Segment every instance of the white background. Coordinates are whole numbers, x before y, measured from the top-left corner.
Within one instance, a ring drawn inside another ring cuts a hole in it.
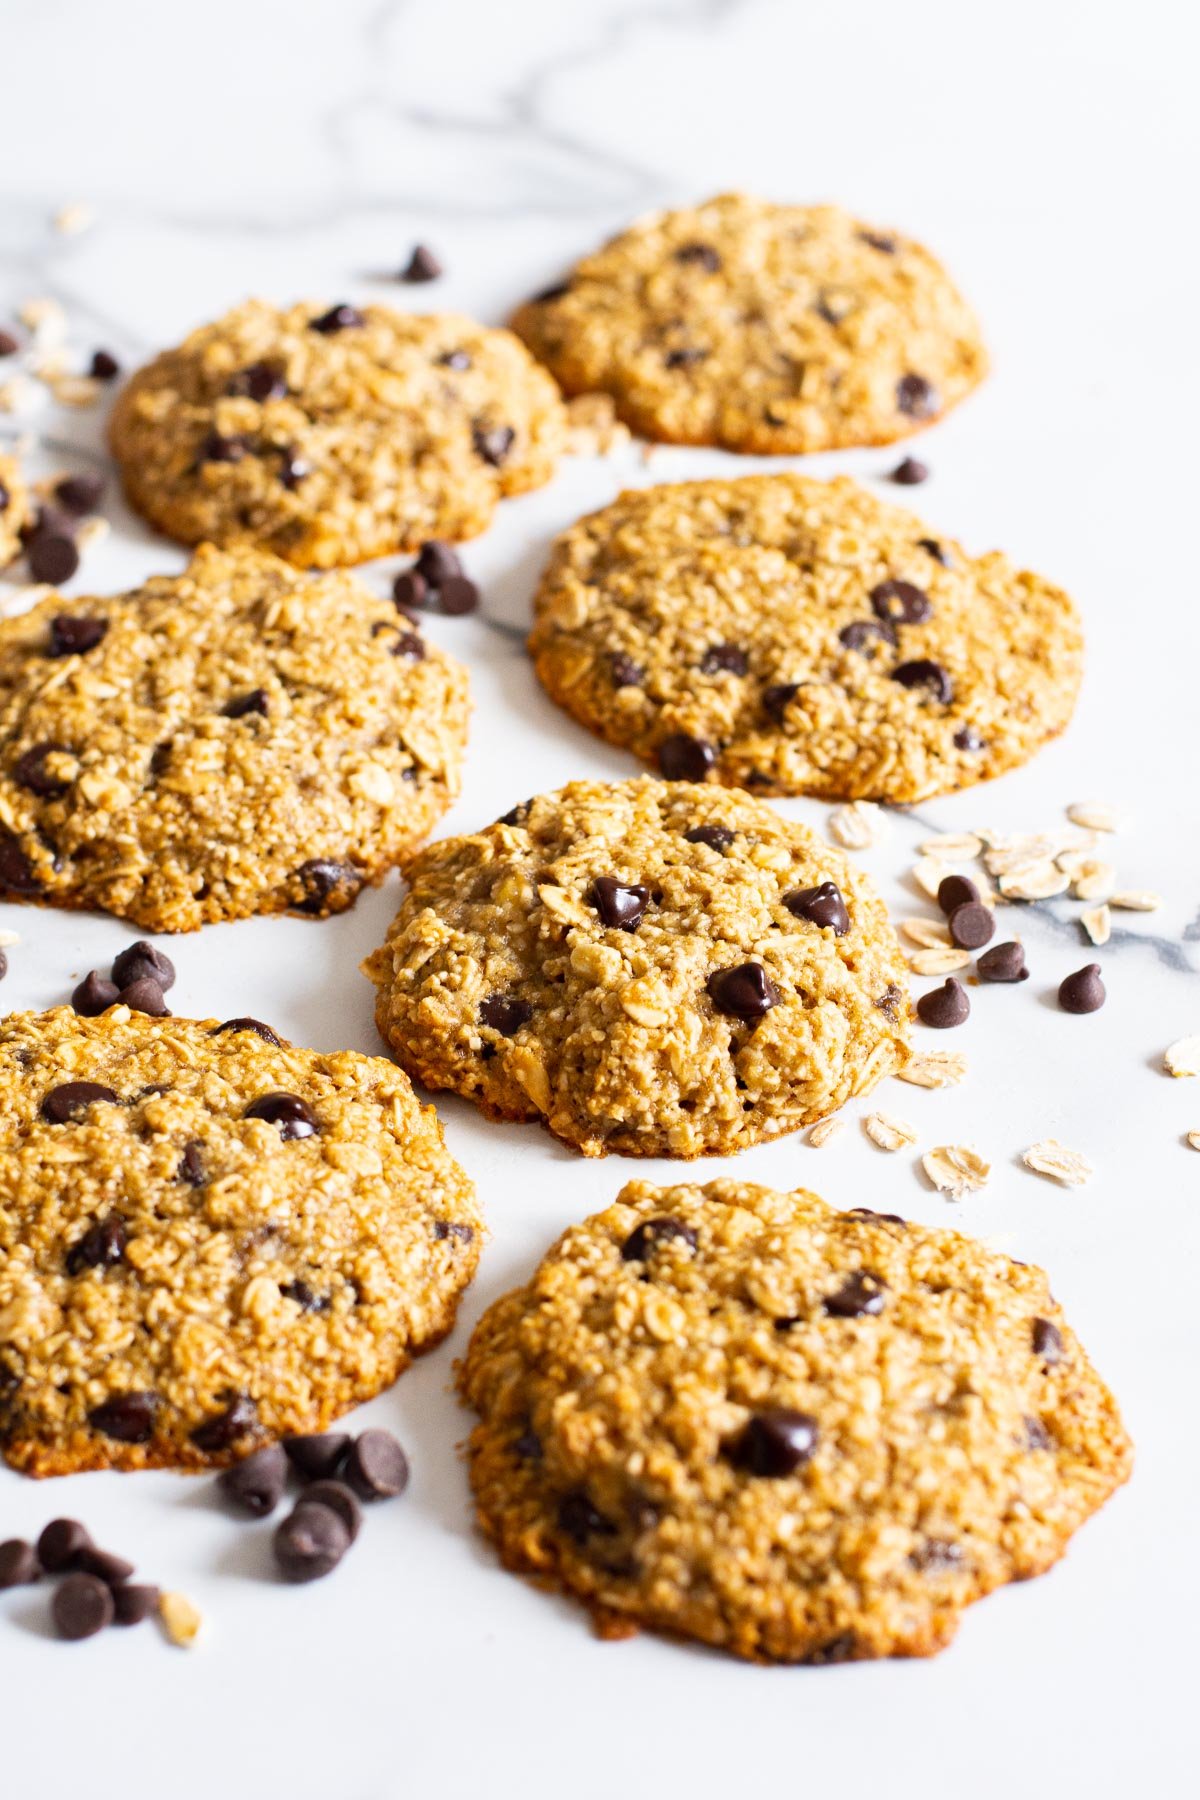
[[[296,1591],[272,1581],[266,1527],[235,1523],[204,1479],[98,1476],[38,1485],[0,1471],[0,1538],[74,1512],[153,1580],[188,1591],[206,1615],[202,1645],[182,1654],[149,1626],[70,1647],[47,1635],[45,1589],[0,1596],[0,1792],[45,1797],[274,1792],[298,1797],[711,1795],[811,1792],[912,1798],[1194,1793],[1200,1158],[1183,1140],[1200,1122],[1200,1082],[1170,1082],[1159,1070],[1164,1045],[1200,1025],[1195,467],[1197,273],[1195,65],[1181,5],[948,0],[692,0],[618,4],[413,0],[409,4],[9,0],[1,7],[0,313],[45,292],[66,302],[80,349],[102,342],[132,361],[249,293],[464,308],[490,321],[639,209],[739,185],[784,199],[835,199],[934,245],[982,312],[996,367],[984,390],[919,444],[935,475],[910,503],[975,550],[1000,545],[1076,593],[1089,631],[1088,679],[1074,727],[1029,769],[896,822],[887,841],[864,858],[899,914],[921,910],[905,872],[924,829],[1056,824],[1072,799],[1109,798],[1131,821],[1114,847],[1123,883],[1162,891],[1161,912],[1126,916],[1102,957],[1111,1000],[1099,1016],[1068,1019],[1050,999],[1061,975],[1089,959],[1067,902],[1020,912],[1033,978],[1021,988],[977,991],[971,1023],[952,1040],[972,1065],[965,1087],[945,1094],[892,1086],[875,1098],[936,1142],[974,1142],[994,1160],[991,1186],[956,1209],[926,1187],[912,1157],[873,1150],[856,1122],[820,1153],[795,1139],[705,1166],[990,1235],[1051,1270],[1056,1291],[1122,1403],[1139,1451],[1134,1478],[1046,1578],[983,1602],[936,1661],[771,1671],[658,1641],[598,1644],[577,1609],[500,1572],[470,1526],[450,1368],[482,1306],[521,1277],[565,1222],[606,1203],[630,1173],[672,1178],[671,1165],[579,1160],[534,1128],[487,1126],[460,1102],[438,1102],[452,1148],[478,1183],[494,1235],[453,1339],[360,1415],[400,1431],[415,1465],[409,1495],[376,1512],[336,1578]],[[490,620],[434,620],[428,629],[471,664],[476,708],[464,796],[446,828],[472,825],[575,775],[632,773],[540,696],[515,638],[550,535],[625,484],[704,474],[735,459],[671,450],[644,466],[635,450],[605,463],[570,463],[547,491],[512,504],[466,559],[485,587]],[[299,1042],[377,1050],[359,958],[379,941],[398,895],[392,883],[339,920],[248,922],[172,942],[177,1012],[259,1015]],[[133,935],[115,922],[6,906],[0,923],[21,933],[1,995],[6,1007],[51,1005]],[[70,591],[107,590],[182,562],[113,501],[114,531]],[[38,471],[85,467],[99,421],[49,408],[0,426],[39,434]],[[1021,1168],[1020,1151],[1049,1134],[1088,1154],[1098,1171],[1088,1188],[1064,1191]],[[450,270],[437,288],[403,289],[370,278],[403,262],[415,237],[432,243]],[[876,481],[897,459],[886,449],[813,460]],[[56,237],[49,214],[73,199],[97,209],[89,234]],[[783,810],[823,828],[825,808],[794,801]]]

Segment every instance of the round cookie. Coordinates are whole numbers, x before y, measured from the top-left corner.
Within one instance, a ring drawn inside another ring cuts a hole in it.
[[[21,548],[21,531],[30,518],[28,494],[16,460],[10,456],[0,455],[0,571],[19,556]]]
[[[474,835],[441,840],[407,868],[408,890],[383,946],[363,966],[377,986],[376,1024],[404,1068],[430,1089],[453,1089],[498,1119],[542,1120],[558,1138],[587,1154],[671,1155],[726,1154],[800,1128],[871,1088],[907,1060],[906,968],[882,904],[865,878],[809,831],[742,793],[643,778],[623,783],[578,782],[530,801]]]
[[[650,214],[575,266],[565,282],[522,306],[512,324],[569,394],[601,389],[612,395],[626,425],[654,440],[760,453],[797,453],[892,442],[944,415],[984,378],[988,361],[974,316],[940,264],[915,240],[874,228],[833,206],[784,206],[729,193],[692,208]]]
[[[389,1061],[345,1052],[328,1055],[290,1046],[256,1020],[152,1019],[119,1005],[93,1020],[67,1009],[10,1015],[0,1023],[0,1446],[11,1465],[36,1476],[96,1468],[201,1468],[225,1463],[278,1435],[311,1432],[388,1386],[413,1357],[445,1336],[478,1257],[482,1225],[471,1182],[446,1152],[439,1122]]]
[[[995,552],[976,558],[902,509],[880,502],[847,477],[825,482],[782,473],[653,487],[627,493],[559,536],[540,584],[529,646],[539,678],[555,700],[591,730],[677,776],[715,779],[761,792],[910,803],[968,786],[1023,763],[1070,722],[1082,674],[1083,646],[1078,613],[1066,593]]]
[[[255,544],[304,567],[346,564],[417,547],[431,538],[469,538],[488,527],[499,499],[548,482],[563,444],[564,414],[557,387],[510,332],[485,328],[460,315],[411,316],[380,307],[294,305],[283,310],[252,299],[137,371],[117,399],[109,432],[129,500],[152,523],[182,543]]]
[[[467,673],[348,573],[303,577],[279,560],[248,550],[224,552],[204,547],[183,576],[154,578],[133,593],[107,598],[50,599],[0,626],[0,894],[70,907],[100,907],[158,932],[194,929],[205,922],[292,909],[323,915],[342,910],[425,837],[458,792],[468,713]]]
[[[812,1194],[726,1181],[664,1188],[633,1181],[608,1209],[565,1232],[526,1285],[494,1303],[477,1327],[459,1373],[462,1397],[482,1415],[469,1443],[479,1520],[508,1567],[541,1576],[585,1601],[604,1635],[623,1636],[639,1625],[694,1638],[756,1660],[824,1662],[936,1652],[952,1638],[964,1607],[1000,1585],[1044,1572],[1062,1553],[1071,1534],[1129,1475],[1132,1453],[1115,1405],[1053,1300],[1044,1274],[951,1231],[926,1229],[861,1209],[839,1214]]]

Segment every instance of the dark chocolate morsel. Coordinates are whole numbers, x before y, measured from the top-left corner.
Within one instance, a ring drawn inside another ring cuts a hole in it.
[[[317,1133],[319,1129],[317,1119],[310,1106],[300,1097],[287,1092],[276,1091],[261,1096],[247,1107],[244,1114],[246,1118],[260,1119],[277,1126],[282,1139],[286,1141],[306,1138]]]
[[[223,1411],[201,1422],[190,1434],[192,1443],[206,1454],[219,1454],[231,1448],[235,1443],[258,1429],[258,1410],[252,1397],[241,1393],[231,1401]]]
[[[784,895],[783,904],[794,915],[823,928],[831,928],[837,936],[845,935],[850,930],[850,918],[841,892],[834,882],[828,880],[810,888],[794,890]]]
[[[815,1450],[818,1437],[818,1422],[809,1414],[790,1408],[764,1408],[753,1412],[741,1431],[728,1447],[729,1460],[748,1474],[761,1477],[783,1477],[791,1474],[810,1459]]]
[[[664,1216],[644,1221],[634,1228],[622,1246],[621,1255],[624,1261],[645,1261],[659,1245],[668,1242],[681,1242],[693,1251],[698,1245],[698,1235],[694,1227],[672,1217]]]
[[[302,1497],[294,1510],[276,1528],[272,1541],[275,1558],[285,1578],[294,1582],[306,1582],[323,1577],[332,1571],[342,1559],[350,1545],[350,1536],[341,1515],[326,1505],[309,1503]]]
[[[718,1011],[747,1023],[756,1022],[781,1001],[783,996],[762,965],[754,962],[714,971],[706,982],[707,991]]]
[[[970,1014],[969,999],[961,983],[950,976],[941,987],[936,988],[925,994],[917,1001],[917,1012],[922,1022],[933,1028],[942,1029],[954,1028],[964,1023]]]
[[[667,736],[658,747],[658,762],[662,775],[669,780],[703,782],[716,762],[716,751],[708,741],[682,733]]]
[[[146,1442],[152,1437],[158,1402],[155,1394],[147,1392],[131,1392],[111,1399],[100,1404],[89,1413],[89,1421],[92,1427],[106,1436],[125,1443],[138,1444]]]
[[[255,1517],[264,1517],[270,1514],[278,1504],[286,1486],[288,1461],[282,1445],[272,1442],[224,1470],[217,1480],[222,1493],[241,1510]]]
[[[404,1450],[391,1433],[378,1429],[365,1431],[356,1438],[346,1456],[343,1469],[343,1477],[361,1499],[374,1500],[395,1497],[403,1492],[409,1480],[409,1465]]]
[[[1024,948],[1018,941],[1008,941],[992,947],[976,960],[977,973],[982,981],[994,983],[1015,983],[1027,979],[1029,972],[1026,964]]]
[[[638,929],[650,899],[650,889],[644,885],[623,883],[615,877],[606,875],[595,878],[590,896],[602,923],[607,927],[631,932]]]
[[[1107,997],[1098,964],[1092,963],[1066,977],[1060,985],[1058,992],[1058,1001],[1061,1009],[1071,1014],[1089,1014],[1102,1007]]]
[[[88,1107],[97,1103],[119,1104],[118,1097],[113,1090],[101,1084],[87,1081],[77,1081],[59,1085],[49,1090],[42,1100],[40,1108],[41,1115],[47,1122],[59,1124],[74,1120]]]
[[[339,1470],[352,1441],[349,1434],[340,1432],[317,1434],[305,1434],[284,1438],[282,1447],[289,1463],[305,1481],[331,1479]]]
[[[114,1602],[109,1586],[96,1576],[80,1572],[68,1575],[58,1588],[52,1600],[52,1614],[58,1634],[66,1640],[77,1641],[94,1635],[112,1623],[114,1615]]]

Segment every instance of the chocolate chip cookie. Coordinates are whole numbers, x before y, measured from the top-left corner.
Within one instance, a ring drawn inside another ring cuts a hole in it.
[[[130,501],[153,524],[183,543],[255,544],[304,567],[346,564],[419,546],[428,539],[467,538],[487,528],[500,498],[549,481],[564,439],[565,417],[556,385],[510,332],[484,328],[458,314],[416,316],[378,307],[296,305],[285,309],[250,300],[140,369],[117,398],[110,438]]]
[[[478,1257],[482,1225],[471,1182],[446,1152],[436,1114],[416,1101],[407,1079],[384,1058],[296,1049],[259,1022],[150,1018],[119,1005],[93,1020],[68,1009],[11,1015],[0,1024],[0,1448],[12,1466],[37,1476],[97,1468],[202,1467],[224,1463],[281,1434],[313,1432],[391,1383],[413,1356],[445,1335]]]
[[[761,453],[799,453],[899,440],[941,416],[975,387],[987,371],[987,357],[974,316],[941,265],[915,240],[871,226],[833,206],[784,206],[729,193],[692,208],[647,216],[575,267],[565,281],[522,306],[512,324],[570,395],[600,389],[613,395],[624,423],[651,439]]]
[[[1115,1405],[1053,1299],[1044,1274],[954,1232],[907,1225],[886,1212],[837,1212],[815,1196],[729,1181],[662,1188],[636,1180],[607,1209],[564,1233],[526,1285],[493,1304],[477,1327],[459,1373],[462,1397],[482,1415],[469,1443],[478,1518],[508,1567],[547,1579],[585,1601],[605,1635],[624,1636],[639,1625],[701,1640],[755,1660],[823,1662],[935,1652],[951,1640],[965,1606],[1003,1584],[1041,1573],[1058,1559],[1071,1535],[1129,1474],[1132,1452]]]
[[[542,1120],[558,1138],[587,1154],[698,1156],[729,1153],[799,1128],[870,1089],[907,1059],[906,967],[880,901],[865,878],[813,834],[741,792],[643,778],[623,783],[578,782],[525,803],[478,833],[434,843],[407,868],[408,891],[383,947],[363,966],[377,986],[376,1023],[404,1068],[428,1087],[462,1093],[493,1119]]]
[[[1079,614],[1064,592],[995,552],[978,557],[845,478],[825,482],[785,473],[661,486],[627,493],[559,536],[538,590],[530,648],[540,680],[555,700],[590,729],[657,765],[669,778],[714,779],[768,793],[913,802],[965,787],[1023,763],[1069,723],[1081,678],[1083,651]]]
[[[322,916],[343,909],[426,836],[458,791],[468,709],[466,672],[423,639],[412,624],[347,573],[304,577],[279,560],[250,550],[223,552],[205,546],[180,577],[161,577],[117,598],[48,599],[20,617],[0,621],[0,889],[5,897],[104,909],[157,931],[193,930],[204,922],[293,909]]]
[[[19,555],[21,547],[21,531],[30,519],[28,494],[16,460],[10,456],[0,455],[0,571]]]

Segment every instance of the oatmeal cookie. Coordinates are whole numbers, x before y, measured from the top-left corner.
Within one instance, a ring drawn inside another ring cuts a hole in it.
[[[292,909],[323,915],[348,907],[365,881],[377,881],[427,834],[458,793],[468,709],[466,670],[423,640],[409,622],[347,573],[307,577],[261,552],[203,547],[183,576],[153,578],[135,592],[111,598],[47,599],[20,617],[0,621],[0,894],[70,907],[99,907],[157,931],[190,930],[205,922]]]
[[[429,1088],[460,1092],[494,1119],[543,1120],[555,1135],[586,1154],[695,1155],[732,1152],[801,1127],[870,1089],[907,1059],[906,967],[880,901],[866,879],[811,832],[741,792],[643,778],[623,783],[578,782],[530,801],[478,833],[434,843],[407,868],[408,891],[383,946],[364,967],[378,988],[375,1019],[404,1069]]]
[[[472,1185],[445,1150],[440,1124],[391,1062],[346,1052],[326,1055],[290,1046],[259,1022],[150,1018],[117,1005],[96,1019],[81,1019],[69,1007],[0,1020],[0,1450],[15,1468],[41,1476],[94,1468],[201,1468],[228,1462],[272,1437],[313,1431],[389,1385],[414,1355],[445,1336],[478,1257],[482,1225]]]
[[[565,281],[519,308],[512,325],[570,395],[599,389],[611,393],[626,424],[650,439],[760,453],[802,453],[853,445],[883,444],[906,436],[941,416],[974,388],[987,372],[987,358],[975,317],[940,264],[922,245],[896,232],[879,230],[833,206],[785,206],[731,193],[694,207],[646,216],[574,268]]]
[[[129,500],[152,524],[184,543],[255,544],[303,567],[330,567],[418,547],[428,539],[467,539],[488,527],[499,499],[548,482],[563,445],[565,416],[556,385],[510,332],[483,327],[457,314],[418,316],[376,307],[297,305],[283,309],[252,299],[137,371],[115,402],[110,435]]]
[[[1053,1299],[1045,1274],[954,1232],[907,1225],[888,1213],[837,1212],[815,1196],[729,1181],[661,1188],[635,1180],[607,1210],[566,1231],[526,1284],[494,1304],[479,1323],[459,1373],[462,1396],[481,1415],[468,1447],[479,1520],[508,1567],[540,1576],[584,1601],[607,1636],[643,1626],[701,1640],[754,1660],[823,1662],[935,1652],[951,1640],[965,1606],[1003,1584],[1041,1573],[1058,1559],[1072,1534],[1130,1473],[1131,1449],[1115,1405]]]
[[[1082,675],[1083,647],[1079,615],[1066,593],[995,552],[977,558],[900,508],[882,502],[845,477],[828,482],[782,473],[659,486],[627,493],[559,536],[538,590],[529,646],[539,678],[554,699],[588,728],[678,777],[717,780],[769,793],[910,803],[962,788],[1024,763],[1070,721]]]

